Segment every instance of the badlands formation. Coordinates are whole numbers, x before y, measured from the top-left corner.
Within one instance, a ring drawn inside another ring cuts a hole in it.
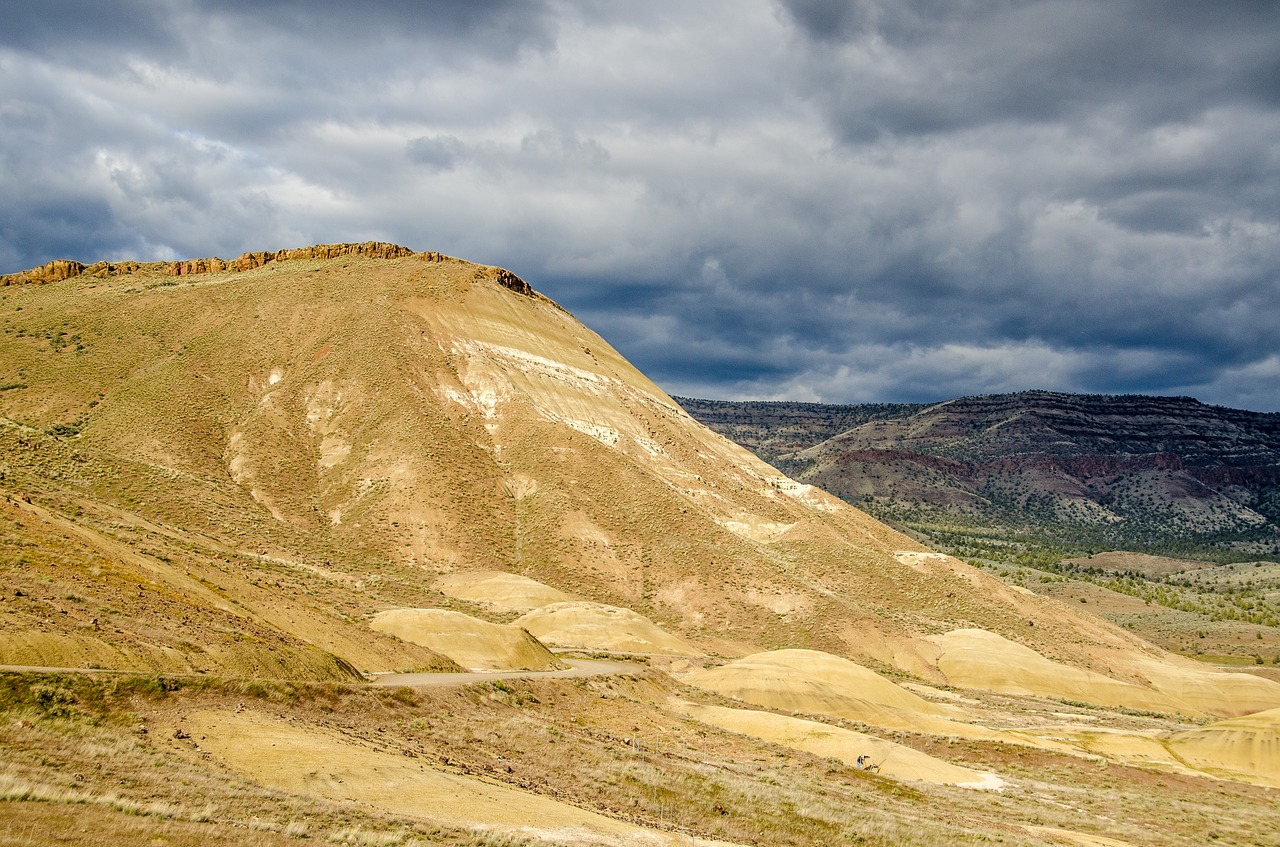
[[[820,490],[797,483],[700,425],[592,331],[509,272],[430,253],[375,244],[333,245],[223,260],[125,265],[60,263],[3,279],[0,391],[5,603],[0,622],[0,656],[10,691],[152,675],[161,699],[133,702],[116,682],[102,701],[149,711],[171,740],[147,749],[208,777],[208,768],[331,809],[336,803],[445,828],[422,838],[463,843],[489,832],[537,843],[969,843],[1193,843],[1223,819],[1267,827],[1280,777],[1280,683],[1175,657],[1110,624],[933,552]],[[1091,810],[1070,795],[1099,769],[1120,768],[1113,810]],[[476,681],[459,689],[379,688],[366,680],[468,671]],[[1171,824],[1125,786],[1185,801],[1222,804]],[[43,727],[22,714],[5,743],[34,750]],[[605,677],[546,677],[585,657],[607,668]],[[317,689],[347,692],[290,712],[280,703]],[[268,680],[234,705],[218,692],[244,679]],[[66,714],[39,713],[40,720],[74,720],[88,695],[70,693]],[[383,704],[369,712],[343,711],[343,699]],[[542,741],[511,747],[536,724]],[[36,764],[7,780],[43,779]],[[566,742],[577,752],[563,760],[546,758]],[[403,706],[400,719],[370,717]]]

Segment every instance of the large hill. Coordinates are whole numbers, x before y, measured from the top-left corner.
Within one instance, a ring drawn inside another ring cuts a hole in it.
[[[599,337],[509,271],[374,242],[168,263],[57,263],[5,278],[0,293],[0,576],[0,666],[62,669],[4,675],[3,707],[18,714],[0,742],[22,753],[0,787],[19,800],[77,797],[86,821],[109,807],[108,783],[172,799],[181,785],[203,785],[231,809],[250,802],[217,772],[276,790],[272,803],[349,804],[445,826],[421,837],[465,843],[478,828],[560,843],[675,843],[673,830],[740,843],[954,843],[1001,831],[1015,843],[1049,843],[1101,824],[1087,813],[1032,814],[1044,797],[1077,790],[1055,774],[1100,757],[1177,776],[1179,802],[1212,776],[1249,793],[1280,782],[1274,764],[1250,751],[1273,749],[1280,685],[1256,676],[1219,672],[1161,649],[1078,608],[1030,593],[925,547],[819,489],[792,479],[700,424]],[[366,676],[382,672],[489,670],[555,674],[574,650],[646,661],[652,669],[589,684],[581,679],[474,683],[458,694],[406,688],[387,698],[366,694]],[[1035,750],[1049,782],[1013,801],[1020,823],[998,825],[971,793],[1030,775],[1011,748]],[[58,789],[107,743],[95,727],[120,715],[162,726]],[[892,793],[886,778],[926,785],[941,805],[923,809]],[[1270,814],[1248,793],[1234,812],[1214,804],[1205,821]],[[117,771],[136,754],[165,784]],[[857,756],[871,752],[884,775],[854,773]],[[1115,802],[1154,821],[1124,789]],[[376,843],[334,828],[329,840],[357,843]],[[90,740],[69,746],[67,720]],[[1200,823],[1176,824],[1202,838]]]
[[[216,262],[151,268],[90,267],[64,281],[7,286],[3,293],[5,486],[89,570],[105,545],[122,543],[147,563],[142,597],[100,597],[93,581],[65,587],[85,599],[41,643],[66,645],[107,666],[146,660],[176,670],[211,663],[206,623],[161,611],[175,590],[228,625],[245,616],[305,654],[314,647],[370,672],[409,661],[392,642],[351,643],[366,637],[362,616],[394,606],[437,606],[445,599],[430,587],[438,576],[469,568],[515,572],[586,600],[635,609],[719,654],[739,656],[757,649],[802,646],[926,672],[913,655],[929,636],[976,625],[1088,668],[1104,666],[1110,653],[1143,649],[1131,637],[1022,595],[963,565],[904,565],[926,549],[820,490],[795,483],[738,446],[703,428],[596,335],[507,271],[376,244],[348,253],[332,247],[254,256],[221,270]],[[141,599],[162,616],[165,638],[76,628],[78,619],[106,618],[107,607]],[[67,664],[54,647],[13,635],[0,653],[11,664]],[[323,593],[310,593],[272,590],[311,582],[318,573]],[[48,612],[34,605],[41,590],[31,587],[31,620]]]

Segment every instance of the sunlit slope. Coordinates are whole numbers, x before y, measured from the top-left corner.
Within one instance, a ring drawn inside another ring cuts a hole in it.
[[[354,599],[341,574],[314,571],[296,562],[250,552],[239,552],[205,538],[175,531],[85,498],[77,498],[68,509],[25,502],[25,495],[0,505],[0,581],[5,586],[0,615],[0,665],[213,673],[225,676],[346,680],[360,679],[360,668],[405,667],[432,670],[456,670],[456,665],[428,649],[375,633],[345,613]],[[11,425],[0,425],[0,445],[11,448],[38,437]],[[12,481],[15,451],[7,450],[6,482]]]
[[[255,620],[374,671],[414,662],[325,639],[326,628],[379,638],[366,622],[387,609],[444,607],[484,616],[492,607],[436,578],[469,570],[519,574],[578,599],[632,610],[703,651],[731,656],[784,647],[820,649],[945,683],[933,637],[958,629],[983,628],[1055,660],[1142,685],[1146,678],[1116,656],[1163,655],[1132,635],[1053,601],[1014,590],[952,559],[939,557],[831,496],[794,482],[696,422],[598,336],[508,272],[431,254],[339,255],[327,248],[247,269],[169,276],[159,269],[0,287],[2,414],[14,421],[2,486],[67,520],[119,535],[118,523],[180,567],[215,582],[199,563],[215,552],[245,568],[262,561],[289,572],[291,587],[277,589],[262,570],[231,598]],[[274,589],[307,613],[281,615],[259,599]]]
[[[1280,789],[1280,709],[1273,709],[1225,721],[1175,735],[1170,744],[1170,749],[1185,762],[1211,772],[1217,771],[1230,778],[1243,778]]]
[[[372,628],[445,655],[465,668],[476,670],[533,670],[538,671],[563,668],[542,643],[520,627],[490,623],[458,612],[440,609],[393,609],[375,615],[371,622]]]

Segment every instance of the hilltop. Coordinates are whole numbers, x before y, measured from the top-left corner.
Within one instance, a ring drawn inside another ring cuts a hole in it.
[[[924,545],[814,486],[794,480],[704,426],[568,312],[508,270],[372,242],[163,263],[58,263],[6,277],[0,291],[0,658],[0,744],[14,752],[0,779],[9,814],[53,834],[64,804],[81,823],[131,839],[237,843],[249,826],[268,844],[311,835],[342,843],[686,843],[954,843],[998,838],[1012,844],[1084,843],[1100,830],[1142,843],[1147,826],[1195,841],[1221,820],[1273,832],[1273,762],[1280,683],[1193,663],[1074,606],[1031,593]],[[1200,804],[1204,817],[1170,822],[1148,798],[1154,772],[1164,800]],[[1077,806],[1078,784],[1106,794],[1106,812]],[[859,755],[872,755],[880,771],[859,770]],[[1005,790],[998,814],[984,797]]]

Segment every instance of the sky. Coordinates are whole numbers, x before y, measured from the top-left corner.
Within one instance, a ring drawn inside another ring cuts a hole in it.
[[[704,398],[917,403],[1024,389],[1175,395],[1256,411],[1280,411],[1280,2],[1182,0],[648,0],[637,2],[526,0],[120,0],[0,2],[0,273],[53,260],[188,259],[345,241],[383,240],[508,268],[573,312],[670,393]]]

